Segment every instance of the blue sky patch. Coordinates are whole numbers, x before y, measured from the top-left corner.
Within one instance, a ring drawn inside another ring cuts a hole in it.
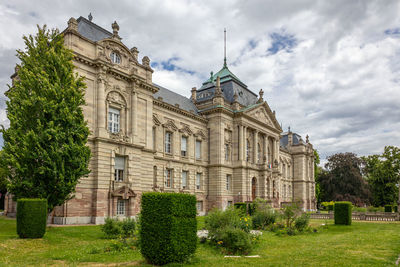
[[[293,36],[295,35],[276,33],[277,32],[270,34],[270,38],[272,39],[272,44],[270,48],[267,49],[268,53],[272,55],[277,53],[282,50],[286,50],[286,52],[291,52],[293,47],[297,46],[297,39]]]
[[[387,35],[393,36],[400,37],[400,28],[395,28],[391,29],[388,29],[383,32]]]
[[[195,74],[195,72],[190,70],[187,70],[178,66],[175,64],[173,63],[180,60],[181,59],[177,57],[173,57],[171,58],[170,58],[166,61],[156,62],[152,62],[151,65],[152,68],[160,68],[164,70],[171,71],[179,71],[187,73],[191,75]]]

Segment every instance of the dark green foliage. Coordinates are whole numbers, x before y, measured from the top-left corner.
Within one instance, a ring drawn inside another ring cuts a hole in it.
[[[296,218],[294,222],[294,226],[297,231],[302,232],[308,227],[310,219],[310,217],[307,213],[303,213],[303,214]]]
[[[256,204],[254,203],[248,203],[248,213],[251,217],[253,215],[256,209]]]
[[[234,207],[239,210],[240,210],[243,216],[245,216],[247,213],[247,204],[242,202],[238,202],[234,204]]]
[[[346,225],[351,225],[352,221],[352,203],[350,202],[345,201],[341,202],[335,202],[334,207],[334,222],[335,224]]]
[[[365,162],[365,171],[368,183],[371,189],[373,198],[372,202],[374,206],[382,206],[388,203],[393,203],[397,202],[399,189],[397,185],[400,181],[400,150],[398,147],[390,146],[386,146],[382,155],[371,155],[367,157],[362,157]]]
[[[140,246],[143,257],[149,262],[153,264],[161,265],[173,262],[183,262],[195,252],[197,243],[196,199],[194,195],[173,193],[144,193],[142,196],[141,213],[140,238]]]
[[[265,202],[257,201],[256,207],[256,211],[254,213],[252,217],[253,228],[256,229],[261,229],[265,230],[269,225],[271,225],[276,222],[277,217],[277,213]]]
[[[251,251],[253,246],[251,238],[251,235],[242,230],[238,228],[231,227],[227,227],[218,231],[216,238],[218,241],[216,242],[217,246],[223,247],[225,252],[229,254],[247,254]]]
[[[46,232],[47,216],[47,199],[26,199],[20,198],[17,202],[17,233],[20,238],[42,238]]]
[[[391,213],[392,211],[392,205],[385,205],[384,207],[384,211],[387,212]]]
[[[325,165],[326,170],[319,172],[318,179],[319,187],[321,195],[321,201],[349,201],[358,206],[363,206],[370,203],[371,194],[367,183],[362,176],[363,162],[355,153],[338,153],[327,158],[328,161]]]
[[[393,210],[396,214],[398,211],[398,206],[395,204],[393,207]]]
[[[329,211],[333,211],[334,209],[334,204],[328,204],[327,209]]]
[[[17,51],[17,55],[20,61],[13,84],[6,93],[7,99],[7,116],[10,122],[10,128],[1,130],[4,140],[4,164],[10,168],[8,189],[17,198],[44,198],[48,200],[48,209],[52,210],[55,206],[63,204],[67,199],[71,198],[79,179],[89,173],[88,165],[90,157],[90,148],[86,145],[89,131],[83,115],[82,107],[85,103],[84,98],[84,91],[85,85],[82,77],[78,77],[74,72],[73,53],[64,46],[63,35],[57,30],[50,31],[39,26],[37,36],[24,37],[26,47],[24,51]]]
[[[105,220],[105,224],[101,226],[101,229],[107,238],[118,238],[116,237],[126,238],[133,237],[135,232],[136,224],[134,220],[130,218],[125,218],[125,219],[121,221],[116,219],[110,218],[106,218]]]

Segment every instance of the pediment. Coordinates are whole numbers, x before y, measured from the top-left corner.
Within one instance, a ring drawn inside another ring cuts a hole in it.
[[[162,124],[163,127],[173,131],[177,131],[178,129],[178,128],[172,120],[168,120],[166,123]]]
[[[122,43],[116,40],[108,38],[103,40],[99,41],[99,45],[97,48],[97,56],[102,59],[112,64],[111,58],[110,56],[112,52],[114,52],[118,53],[121,57],[121,62],[119,66],[119,67],[124,68],[128,68],[130,64],[130,62],[135,62],[135,59],[130,50]]]
[[[192,135],[193,133],[189,126],[187,125],[183,125],[183,126],[179,131],[183,133],[186,133],[188,135]]]
[[[274,114],[271,110],[266,102],[263,103],[251,109],[246,111],[245,114],[252,118],[279,130],[282,131],[282,130]]]
[[[136,193],[130,188],[127,186],[123,186],[117,189],[112,192],[112,196],[121,197],[124,199],[129,199],[131,197],[136,197]]]
[[[197,137],[199,137],[204,140],[206,139],[206,135],[202,132],[204,131],[198,130],[195,135]]]

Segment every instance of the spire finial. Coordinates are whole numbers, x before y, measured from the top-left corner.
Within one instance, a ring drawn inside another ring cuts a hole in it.
[[[226,28],[224,28],[224,67],[227,67],[226,56]]]
[[[91,13],[91,11],[88,16],[89,21],[92,21],[93,17]]]

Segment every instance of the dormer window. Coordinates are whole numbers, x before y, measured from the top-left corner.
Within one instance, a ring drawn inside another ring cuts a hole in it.
[[[111,52],[110,56],[112,63],[116,64],[120,64],[121,62],[121,58],[119,54],[115,52]]]

